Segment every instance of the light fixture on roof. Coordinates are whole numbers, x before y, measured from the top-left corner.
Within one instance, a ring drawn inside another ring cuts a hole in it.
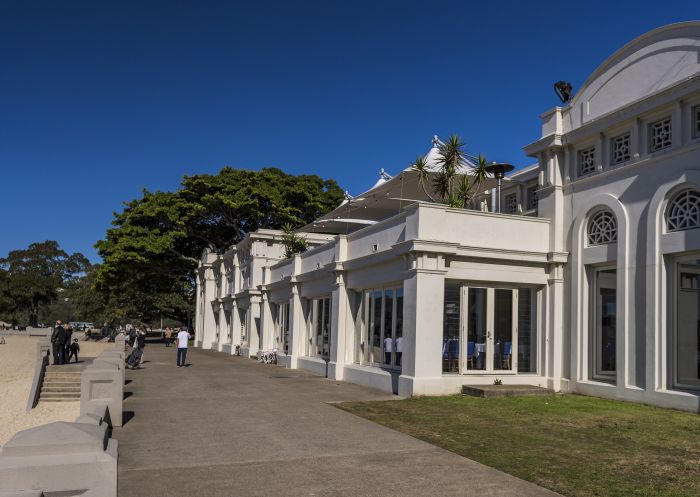
[[[569,103],[573,96],[573,91],[572,86],[569,82],[561,81],[557,81],[554,85],[555,92],[561,101],[565,104]]]
[[[501,180],[504,178],[505,174],[513,170],[514,166],[504,163],[499,163],[493,162],[485,168],[487,172],[493,176],[496,180],[497,184],[497,190],[496,207],[495,211],[499,213],[501,212]]]

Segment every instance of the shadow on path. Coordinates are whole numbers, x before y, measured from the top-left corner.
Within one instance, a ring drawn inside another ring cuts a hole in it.
[[[119,496],[128,497],[332,496],[441,496],[480,496],[525,497],[554,496],[554,493],[333,407],[328,402],[388,399],[386,394],[348,383],[332,381],[300,370],[290,370],[216,352],[192,349],[187,353],[193,367],[177,368],[175,364],[176,349],[149,347],[146,352],[152,362],[147,370],[127,371],[133,395],[124,400],[125,426],[115,429],[113,436],[119,440]]]

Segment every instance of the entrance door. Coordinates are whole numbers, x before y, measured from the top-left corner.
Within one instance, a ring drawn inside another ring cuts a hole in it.
[[[480,372],[491,373],[499,371],[510,371],[517,370],[517,329],[516,325],[518,290],[509,288],[473,287],[463,286],[462,291],[462,302],[466,304],[466,312],[462,312],[462,335],[466,336],[466,340],[461,340],[464,345],[462,367],[462,372]]]

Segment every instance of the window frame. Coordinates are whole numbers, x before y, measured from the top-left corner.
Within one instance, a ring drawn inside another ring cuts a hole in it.
[[[671,287],[669,294],[670,302],[668,302],[670,321],[670,333],[667,333],[667,342],[670,353],[666,353],[669,364],[667,364],[668,380],[668,387],[674,390],[689,391],[696,392],[700,391],[700,385],[695,385],[680,383],[678,379],[678,340],[679,306],[680,302],[679,297],[681,267],[687,262],[700,260],[700,254],[691,252],[670,258],[672,271],[669,271],[669,283]]]
[[[671,148],[673,145],[673,136],[674,132],[673,127],[673,117],[670,115],[650,122],[647,125],[647,133],[648,137],[647,144],[648,153],[652,154]],[[653,131],[656,126],[664,123],[668,123],[669,131],[668,144],[655,148],[653,147],[654,137],[654,133]]]
[[[632,158],[632,135],[630,131],[628,131],[617,135],[610,138],[609,142],[610,158],[610,166],[618,166],[625,163],[630,161]],[[626,138],[627,142],[627,153],[626,158],[619,160],[615,160],[615,145],[617,141]]]
[[[588,176],[595,173],[597,170],[596,158],[598,153],[596,145],[592,145],[587,147],[579,149],[577,153],[577,169],[578,177],[583,177]],[[585,157],[589,156],[590,155],[592,163],[590,170],[584,171],[583,169]]]

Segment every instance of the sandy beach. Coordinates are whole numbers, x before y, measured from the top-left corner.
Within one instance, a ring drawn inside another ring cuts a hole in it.
[[[74,421],[79,414],[79,402],[40,402],[37,407],[30,412],[26,413],[26,406],[33,378],[36,358],[36,347],[37,337],[11,336],[5,337],[6,343],[0,346],[0,446],[4,445],[16,432],[39,425],[56,421]],[[95,357],[106,347],[108,343],[88,342],[80,342],[81,351],[80,357]]]

